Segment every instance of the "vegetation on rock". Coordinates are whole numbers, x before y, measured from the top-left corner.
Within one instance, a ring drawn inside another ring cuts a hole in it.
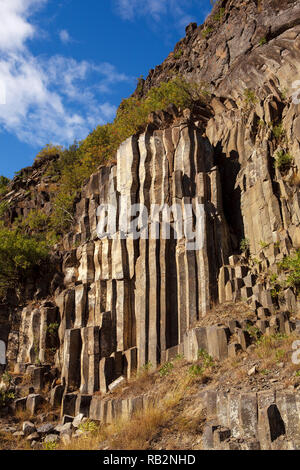
[[[24,235],[16,229],[10,230],[2,225],[0,228],[0,295],[4,295],[8,288],[16,288],[19,283],[23,280],[30,271],[44,259],[48,256],[48,247],[45,241],[41,241],[31,236]]]

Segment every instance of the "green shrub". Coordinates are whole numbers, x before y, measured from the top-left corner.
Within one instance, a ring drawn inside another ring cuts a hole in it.
[[[59,145],[54,145],[51,143],[49,144],[48,144],[43,148],[40,151],[36,156],[36,161],[43,159],[47,157],[52,156],[61,155],[63,151],[63,147]]]
[[[223,8],[220,8],[218,12],[213,16],[214,21],[219,21],[220,23],[225,13],[225,8],[221,7]]]
[[[56,335],[59,328],[59,323],[55,322],[56,323],[52,323],[47,326],[47,332],[50,336],[54,336]]]
[[[244,101],[247,106],[251,105],[251,106],[256,104],[258,100],[256,96],[254,91],[248,88],[244,90]]]
[[[163,377],[167,375],[172,371],[174,367],[173,363],[169,362],[167,362],[160,368],[159,373],[161,377]]]
[[[269,247],[270,243],[265,242],[261,240],[259,243],[262,249]]]
[[[41,210],[36,209],[32,209],[29,213],[26,218],[20,221],[20,225],[24,231],[29,232],[45,232],[49,227],[50,221],[50,217]]]
[[[278,265],[281,270],[287,274],[287,279],[285,283],[285,287],[294,287],[297,293],[300,294],[300,249],[295,254],[285,257]]]
[[[267,43],[267,41],[266,37],[264,37],[260,39],[259,44],[261,46]]]
[[[182,50],[180,49],[178,50],[174,53],[174,57],[175,59],[179,59],[183,54]]]
[[[0,409],[5,407],[15,398],[15,394],[12,392],[6,391],[8,390],[1,389],[0,392]]]
[[[201,366],[197,364],[193,364],[195,365],[190,366],[188,370],[189,374],[193,377],[201,376],[204,372],[204,368]]]
[[[9,209],[11,204],[7,201],[4,201],[0,202],[0,219],[4,217],[6,213]]]
[[[280,140],[285,134],[285,130],[283,128],[283,124],[281,123],[276,124],[278,125],[272,125],[272,130],[273,134],[277,140]]]
[[[202,34],[203,38],[207,38],[213,31],[213,28],[212,27],[208,27],[202,30]]]
[[[57,445],[56,441],[50,441],[46,442],[43,442],[42,446],[43,448],[43,450],[50,451],[55,451],[57,447]]]
[[[250,243],[249,239],[245,239],[247,238],[243,239],[242,239],[240,243],[240,249],[243,253],[247,252],[250,248]]]
[[[78,429],[83,433],[93,433],[97,431],[98,429],[98,425],[93,421],[88,419],[79,425]]]
[[[293,160],[293,156],[289,153],[282,150],[281,150],[277,152],[275,158],[275,167],[279,169],[281,171],[279,172],[284,172],[288,171],[292,164]]]
[[[212,357],[212,356],[209,355],[208,352],[203,349],[200,349],[198,352],[198,361],[199,359],[202,363],[202,367],[203,365],[204,369],[215,366],[214,365],[214,361]]]
[[[10,180],[4,176],[1,175],[0,178],[0,197],[6,194],[8,190],[8,186],[10,182]]]
[[[45,259],[48,254],[48,248],[45,241],[40,241],[31,236],[27,236],[15,230],[10,230],[2,226],[0,229],[0,294],[4,295],[7,289],[11,287],[16,287],[26,276],[33,268],[40,264],[41,260]]]

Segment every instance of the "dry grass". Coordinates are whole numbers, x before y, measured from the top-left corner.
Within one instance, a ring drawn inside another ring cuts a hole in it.
[[[263,369],[267,369],[279,363],[291,362],[292,347],[292,343],[295,341],[296,337],[294,334],[288,335],[276,334],[269,336],[263,336],[257,343],[257,348],[253,351],[261,361],[259,366]]]
[[[8,433],[0,432],[0,450],[31,450],[30,443],[22,438],[14,436],[10,433]]]
[[[31,418],[31,414],[29,410],[25,409],[26,410],[19,409],[15,411],[15,416],[17,420],[21,422],[30,420]]]
[[[239,301],[241,302],[226,302],[220,305],[218,304],[214,305],[208,316],[202,318],[196,322],[195,326],[206,326],[213,325],[219,323],[223,323],[229,320],[235,319],[236,320],[242,320],[254,318],[255,316],[254,312],[249,308],[248,302]]]
[[[173,419],[177,429],[182,431],[195,430],[196,428],[197,416],[193,419],[181,418],[177,415],[182,401],[190,398],[191,394],[195,393],[198,389],[198,384],[201,379],[200,377],[192,377],[189,373],[187,363],[177,363],[171,373],[162,379],[157,381],[155,385],[155,391],[158,395],[164,397],[160,401],[150,405],[146,409],[136,412],[130,419],[118,419],[109,425],[103,426],[99,426],[98,430],[94,432],[76,439],[66,446],[60,444],[58,450],[93,450],[101,448],[104,449],[125,450],[143,450],[151,448],[151,442],[161,435],[162,430],[171,427],[171,421],[173,426]],[[135,390],[140,379],[143,385],[149,379],[144,376],[136,379],[134,382]]]
[[[292,184],[294,186],[300,187],[300,176],[299,172],[294,172],[290,180],[290,184]]]

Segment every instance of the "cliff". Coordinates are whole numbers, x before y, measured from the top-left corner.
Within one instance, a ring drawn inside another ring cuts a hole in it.
[[[209,97],[206,108],[193,112],[172,107],[152,115],[144,132],[126,139],[117,152],[117,163],[101,167],[93,174],[76,199],[73,229],[54,247],[50,266],[41,266],[32,278],[27,280],[19,298],[12,291],[2,308],[0,338],[7,345],[7,359],[14,373],[31,375],[35,393],[40,393],[48,382],[50,388],[48,399],[51,404],[61,404],[61,414],[75,416],[79,411],[94,420],[109,422],[115,417],[144,407],[139,400],[124,403],[109,401],[107,395],[118,382],[130,381],[136,371],[146,367],[153,370],[181,355],[191,362],[199,360],[198,351],[204,350],[216,361],[225,361],[248,349],[256,341],[249,328],[264,336],[298,334],[300,309],[298,283],[288,281],[289,270],[282,267],[281,262],[295,256],[300,247],[300,119],[295,84],[300,74],[300,2],[222,0],[216,5],[203,26],[189,25],[183,38],[162,65],[152,71],[135,93],[144,96],[150,88],[168,79],[175,72],[206,87]],[[271,448],[275,439],[286,433],[281,432],[270,437],[264,427],[276,427],[282,419],[287,430],[286,446],[298,447],[290,435],[299,428],[300,415],[296,413],[297,424],[290,425],[285,396],[276,400],[271,389],[268,400],[257,402],[257,396],[245,397],[203,389],[206,395],[196,399],[202,403],[208,400],[208,413],[215,416],[217,427],[206,428],[203,439],[204,448],[221,448],[212,438],[219,425],[227,428],[224,439],[246,437],[254,447]],[[3,198],[10,204],[6,217],[6,224],[36,208],[51,213],[51,202],[47,190],[52,178],[46,173],[48,161],[25,170],[13,180],[9,193]],[[139,220],[139,236],[134,238],[132,228],[126,233],[118,216],[134,204],[142,205],[149,217],[144,218],[141,209],[133,215]],[[41,395],[29,395],[18,400],[16,405],[36,411]],[[116,223],[107,235],[98,236],[104,215]],[[180,222],[200,236],[200,244],[191,249],[193,238],[188,230],[179,231]],[[238,433],[233,418],[224,417],[224,408],[234,415],[235,405],[239,408]],[[224,317],[217,313],[229,305],[233,311]],[[173,211],[167,225],[163,218],[172,205]],[[160,216],[150,211],[154,204],[160,209]],[[105,206],[106,213],[97,211],[99,206]],[[163,236],[170,227],[170,237]]]

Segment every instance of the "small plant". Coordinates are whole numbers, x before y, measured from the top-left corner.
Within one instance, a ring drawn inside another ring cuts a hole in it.
[[[293,156],[289,153],[285,152],[282,150],[281,150],[277,152],[275,158],[275,167],[279,169],[280,172],[286,172],[291,167],[293,160]]]
[[[1,389],[0,392],[0,408],[3,408],[9,404],[15,398],[15,394],[14,393],[7,390]]]
[[[268,247],[269,247],[270,244],[266,242],[262,241],[259,242],[259,243],[262,249],[264,249]]]
[[[208,27],[204,29],[203,28],[201,35],[202,33],[203,38],[206,38],[213,32],[213,28],[212,27]]]
[[[48,144],[42,149],[40,151],[36,156],[36,161],[43,159],[50,156],[59,156],[61,155],[63,151],[63,147],[58,145],[54,145],[50,143],[51,144]]]
[[[245,253],[249,251],[250,247],[250,243],[249,239],[245,239],[247,238],[243,239],[242,239],[240,243],[240,249],[242,253]]]
[[[251,337],[257,342],[261,336],[261,332],[260,332],[259,328],[255,327],[256,326],[250,325],[249,324],[246,326],[246,330],[250,336]]]
[[[284,101],[287,100],[288,96],[288,89],[286,88],[284,88],[280,90],[281,97]]]
[[[54,441],[50,441],[46,442],[43,442],[43,450],[50,451],[55,451],[57,446],[57,443]]]
[[[244,91],[244,101],[247,106],[252,106],[256,104],[258,100],[256,96],[254,91],[250,89],[246,88]]]
[[[51,336],[55,336],[59,327],[59,323],[55,322],[56,323],[52,323],[47,326],[47,333]]]
[[[0,178],[0,196],[1,196],[5,195],[8,191],[8,186],[10,182],[10,180],[4,176],[1,175]]]
[[[176,358],[174,359],[179,361],[184,359],[184,355],[182,354],[178,354],[174,357]]]
[[[214,361],[212,357],[212,356],[209,355],[208,352],[203,349],[200,349],[198,352],[198,359],[202,362],[204,369],[215,366],[214,365]]]
[[[295,375],[296,377],[300,377],[300,370],[299,370],[295,372]]]
[[[188,370],[190,376],[191,375],[193,377],[201,376],[204,372],[204,368],[199,365],[195,364],[191,366],[190,366]]]
[[[163,377],[167,375],[172,371],[174,367],[173,363],[169,362],[167,362],[160,368],[159,373],[161,377]]]
[[[174,58],[177,59],[178,59],[183,55],[183,51],[180,49],[178,49],[174,54]]]
[[[272,288],[270,292],[271,293],[271,297],[276,301],[280,298],[282,297],[282,286],[278,283],[274,283]]]
[[[300,250],[296,250],[298,251],[293,255],[288,256],[283,259],[278,265],[279,269],[283,271],[287,274],[287,279],[285,283],[285,287],[294,287],[299,295],[300,289]]]
[[[263,375],[267,375],[270,374],[271,371],[268,369],[263,369],[259,372]]]
[[[97,425],[94,421],[90,420],[87,420],[85,421],[79,425],[78,429],[83,433],[90,433],[95,432],[98,430],[98,426]]]
[[[1,202],[0,203],[0,218],[3,218],[6,213],[9,209],[10,207],[10,203],[7,201],[3,201]]]
[[[7,386],[8,388],[11,385],[12,381],[12,376],[8,373],[10,372],[6,371],[2,374],[2,380]]]
[[[270,276],[270,280],[271,284],[273,284],[277,283],[278,277],[279,276],[275,273],[274,273]]]
[[[151,362],[147,362],[147,363],[140,367],[140,368],[137,374],[138,377],[145,376],[149,374],[153,368],[153,364]]]
[[[223,8],[220,8],[218,12],[213,16],[214,21],[218,21],[221,22],[223,17],[225,13],[225,8],[221,7]]]
[[[259,40],[259,45],[261,46],[267,43],[267,41],[266,37],[264,37]]]
[[[276,125],[272,125],[272,130],[274,137],[278,140],[282,139],[285,135],[285,130],[283,129],[283,125],[281,122]]]
[[[279,362],[284,359],[285,355],[285,351],[281,349],[277,349],[279,350],[276,350],[275,355],[276,361]]]

